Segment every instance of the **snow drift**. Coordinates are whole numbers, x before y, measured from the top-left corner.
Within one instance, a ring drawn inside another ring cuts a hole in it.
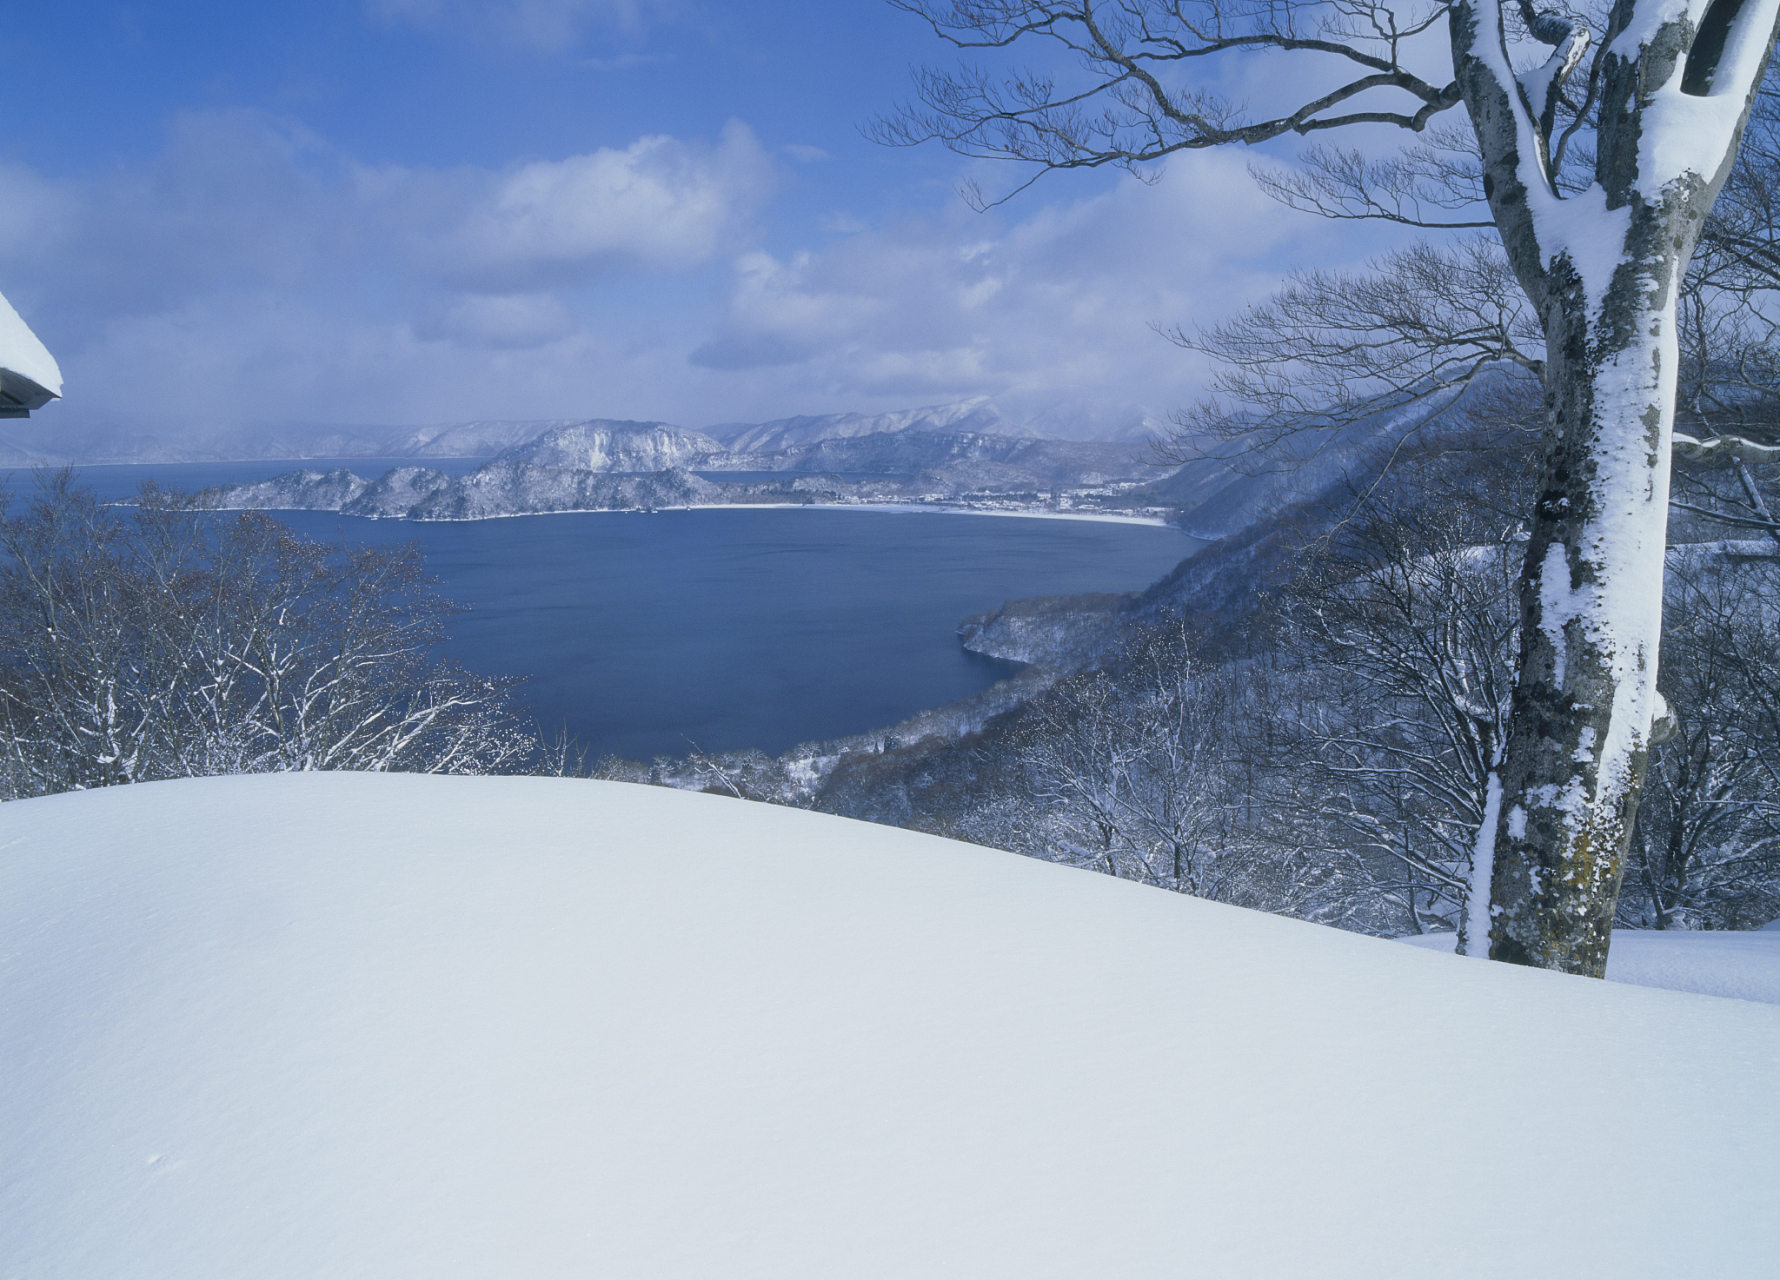
[[[1780,1008],[1452,959],[907,832],[701,795],[567,780],[310,774],[208,779],[110,789],[0,805],[0,1110],[5,1128],[0,1274],[156,1277],[955,1277],[1416,1276],[1759,1274],[1780,1255]]]

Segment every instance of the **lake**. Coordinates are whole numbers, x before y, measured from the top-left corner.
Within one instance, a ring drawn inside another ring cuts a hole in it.
[[[708,753],[752,746],[776,753],[802,741],[882,728],[923,710],[981,691],[1018,668],[964,652],[954,634],[963,617],[998,607],[1006,598],[1142,588],[1163,574],[1200,544],[1177,530],[1138,523],[831,509],[696,509],[642,513],[551,514],[462,523],[378,521],[311,512],[272,513],[311,537],[369,543],[417,541],[445,594],[471,610],[452,622],[449,654],[469,669],[529,678],[519,697],[550,733],[564,724],[596,752],[647,759],[657,754],[684,754],[692,742]],[[83,469],[81,476],[108,498],[123,498],[151,473],[158,481],[190,488],[267,477],[297,467],[347,466],[373,476],[398,461],[416,461],[460,472],[480,460],[325,460]]]

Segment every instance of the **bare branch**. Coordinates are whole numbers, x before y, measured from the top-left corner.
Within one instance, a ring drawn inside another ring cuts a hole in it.
[[[1454,129],[1433,129],[1427,140],[1385,158],[1373,158],[1357,149],[1314,146],[1300,154],[1298,168],[1250,166],[1251,175],[1268,195],[1294,209],[1336,219],[1377,219],[1426,228],[1456,229],[1493,227],[1484,199],[1473,139]],[[1438,211],[1453,212],[1470,209],[1479,216],[1469,219],[1438,216]]]
[[[1217,360],[1211,398],[1176,415],[1177,434],[1159,455],[1177,463],[1202,454],[1207,438],[1238,437],[1270,467],[1302,465],[1350,424],[1392,418],[1402,425],[1395,438],[1436,430],[1455,408],[1471,415],[1480,407],[1471,391],[1515,366],[1537,377],[1542,369],[1539,328],[1496,245],[1482,238],[1445,249],[1421,245],[1377,259],[1369,273],[1300,272],[1280,294],[1232,320],[1206,328],[1165,330],[1166,337]]]
[[[1021,160],[1051,169],[1141,166],[1178,151],[1239,143],[1252,145],[1291,133],[1304,134],[1361,123],[1383,123],[1416,132],[1459,101],[1457,85],[1433,85],[1407,69],[1401,47],[1444,16],[1438,4],[1405,21],[1393,7],[1371,0],[1347,0],[1319,9],[1219,0],[1064,0],[1058,4],[1033,0],[891,0],[927,21],[939,35],[961,49],[1002,48],[1030,37],[1072,56],[1082,73],[1078,87],[1064,88],[1049,72],[1027,71],[995,77],[979,66],[919,70],[915,76],[916,101],[868,127],[869,137],[898,147],[936,140],[964,156]],[[1309,67],[1348,65],[1362,72],[1276,113],[1251,116],[1243,107],[1203,90],[1176,87],[1174,69],[1200,58],[1249,54],[1288,55]],[[1395,93],[1404,101],[1396,108],[1347,109],[1357,98]]]

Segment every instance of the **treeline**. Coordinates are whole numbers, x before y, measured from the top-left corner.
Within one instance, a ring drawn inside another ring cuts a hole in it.
[[[426,578],[417,547],[332,547],[301,537],[263,513],[213,513],[189,496],[145,486],[132,508],[104,505],[66,471],[43,478],[23,497],[1,489],[0,528],[0,799],[185,776],[309,769],[500,772],[537,758],[537,742],[509,707],[509,683],[470,674],[437,658],[451,606]]]

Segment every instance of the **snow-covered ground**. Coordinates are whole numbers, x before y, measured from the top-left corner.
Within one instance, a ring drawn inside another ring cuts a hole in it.
[[[309,774],[151,784],[0,805],[0,1277],[210,1278],[964,1278],[1695,1276],[1771,1275],[1780,1258],[1780,1008],[1453,959],[897,830],[701,795],[580,781]]]
[[[1613,932],[1606,977],[1608,981],[1780,1004],[1780,929],[1772,925],[1758,932],[1701,931],[1618,931]],[[1457,935],[1436,934],[1398,939],[1410,945],[1451,954]]]

